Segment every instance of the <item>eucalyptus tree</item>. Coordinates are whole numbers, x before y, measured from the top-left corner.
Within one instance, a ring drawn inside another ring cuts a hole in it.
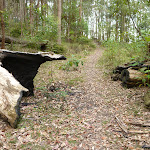
[[[0,0],[0,13],[1,25],[2,37],[2,41],[1,48],[4,49],[5,47],[5,30],[4,17],[3,15],[5,7],[5,0]]]
[[[61,44],[61,6],[62,8],[61,4],[61,0],[58,0],[58,39],[57,40],[58,44]]]

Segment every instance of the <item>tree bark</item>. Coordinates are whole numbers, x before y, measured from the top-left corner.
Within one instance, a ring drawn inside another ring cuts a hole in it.
[[[36,33],[38,31],[38,27],[39,17],[39,4],[40,0],[38,0],[36,7],[36,19],[35,17],[36,25]]]
[[[17,126],[17,122],[19,118],[20,115],[19,106],[22,96],[22,92],[25,91],[27,92],[28,90],[21,85],[13,76],[12,74],[8,72],[5,68],[1,67],[0,68],[0,82],[1,80],[0,87],[0,114],[3,119],[8,121],[13,128],[16,128]]]
[[[61,0],[58,0],[58,39],[57,40],[58,44],[61,44]]]
[[[131,87],[138,86],[144,84],[143,80],[145,80],[145,83],[149,82],[148,81],[148,79],[145,75],[145,74],[137,70],[132,69],[128,68],[130,69],[124,69],[121,73],[121,78],[123,85],[127,87]]]
[[[80,16],[79,21],[81,21],[82,17],[82,0],[80,0],[79,13],[79,18]]]
[[[4,0],[0,0],[0,12],[1,24],[2,38],[2,42],[1,49],[5,49],[5,26],[3,14],[4,8]]]
[[[24,14],[23,9],[24,11],[23,7],[24,9],[24,1],[22,0],[18,2],[20,2],[20,16],[21,30],[21,38],[23,35],[23,26]]]
[[[33,0],[30,0],[30,34],[33,35]]]

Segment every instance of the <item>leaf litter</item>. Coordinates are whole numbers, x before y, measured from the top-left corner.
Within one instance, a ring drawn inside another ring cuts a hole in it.
[[[119,82],[114,82],[108,77],[103,76],[104,68],[97,67],[97,62],[100,56],[102,56],[102,49],[97,48],[95,52],[87,56],[86,60],[83,66],[81,66],[80,70],[69,72],[62,71],[55,68],[55,65],[50,64],[55,71],[53,75],[57,80],[49,83],[48,81],[50,77],[43,70],[39,70],[39,74],[42,73],[42,78],[40,76],[37,82],[34,97],[23,98],[21,105],[21,117],[17,129],[13,129],[4,121],[0,120],[0,149],[41,149],[64,150],[82,150],[87,149],[91,150],[106,149],[118,150],[116,149],[135,149],[137,150],[149,148],[150,144],[150,126],[137,126],[131,123],[139,122],[150,123],[150,113],[143,105],[143,95],[147,88],[140,88],[126,89],[121,86]],[[76,79],[72,82],[79,82],[75,87],[73,83],[68,82],[71,78]],[[79,78],[83,78],[83,82],[79,81]],[[43,83],[39,83],[43,80]]]

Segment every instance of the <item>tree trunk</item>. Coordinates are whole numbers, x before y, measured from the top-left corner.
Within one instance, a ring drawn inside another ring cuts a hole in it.
[[[122,7],[121,14],[121,19],[120,32],[120,41],[123,42],[124,40],[124,25],[125,27],[124,23],[125,24],[124,20],[125,16],[123,8]]]
[[[4,6],[3,8],[4,4],[4,0],[0,0],[0,12],[1,24],[2,38],[2,42],[1,49],[5,49],[5,27],[3,14]]]
[[[58,44],[61,44],[61,0],[56,1],[58,2],[58,39],[57,40]]]
[[[21,30],[21,38],[23,35],[23,26],[24,14],[23,9],[24,11],[23,7],[24,9],[24,1],[22,0],[18,2],[20,2],[20,16]]]
[[[45,20],[44,17],[45,19],[44,12],[44,0],[41,0],[41,12],[42,24],[42,31],[44,28],[45,24]]]
[[[79,13],[79,18],[80,16],[79,21],[81,21],[82,17],[82,0],[80,0]]]
[[[33,0],[30,0],[30,34],[33,35]]]
[[[145,80],[145,83],[149,82],[147,76],[146,78],[145,74],[137,70],[132,69],[128,68],[130,69],[124,69],[121,73],[121,79],[123,83],[124,86],[131,87],[142,85],[144,84],[143,80]]]
[[[40,0],[38,0],[36,7],[36,20],[35,18],[36,24],[36,33],[38,31],[38,27],[39,23],[38,25],[39,19],[39,4]]]
[[[54,12],[54,17],[55,17],[59,16],[57,14],[57,0],[54,0],[53,10]]]
[[[0,78],[1,82],[0,87],[0,114],[3,119],[8,121],[13,128],[16,128],[17,126],[17,122],[19,118],[20,113],[19,109],[19,105],[22,97],[22,92],[25,91],[27,92],[28,90],[21,85],[13,76],[12,74],[8,72],[5,68],[1,67],[0,68]]]

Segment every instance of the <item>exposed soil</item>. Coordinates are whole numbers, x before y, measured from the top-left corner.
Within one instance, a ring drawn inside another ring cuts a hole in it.
[[[130,125],[125,122],[130,121],[146,121],[150,123],[150,112],[144,108],[143,99],[144,92],[149,89],[143,87],[139,88],[126,89],[122,87],[119,81],[115,82],[111,80],[109,76],[104,76],[104,67],[99,67],[97,62],[102,55],[103,49],[97,48],[94,52],[87,56],[84,64],[78,71],[66,72],[55,69],[55,74],[52,76],[58,77],[59,81],[45,87],[35,90],[35,97],[23,99],[21,107],[22,117],[17,129],[11,129],[7,123],[2,122],[0,125],[0,149],[40,149],[81,150],[102,150],[134,149],[138,150],[143,149],[147,146],[150,147],[150,127],[139,127],[134,125]],[[75,78],[74,83],[78,78],[79,84],[76,86],[71,86],[61,80],[70,80],[71,76]],[[41,79],[47,84],[48,78],[46,74]],[[41,86],[38,83],[36,87]],[[47,68],[50,70],[51,67]]]

